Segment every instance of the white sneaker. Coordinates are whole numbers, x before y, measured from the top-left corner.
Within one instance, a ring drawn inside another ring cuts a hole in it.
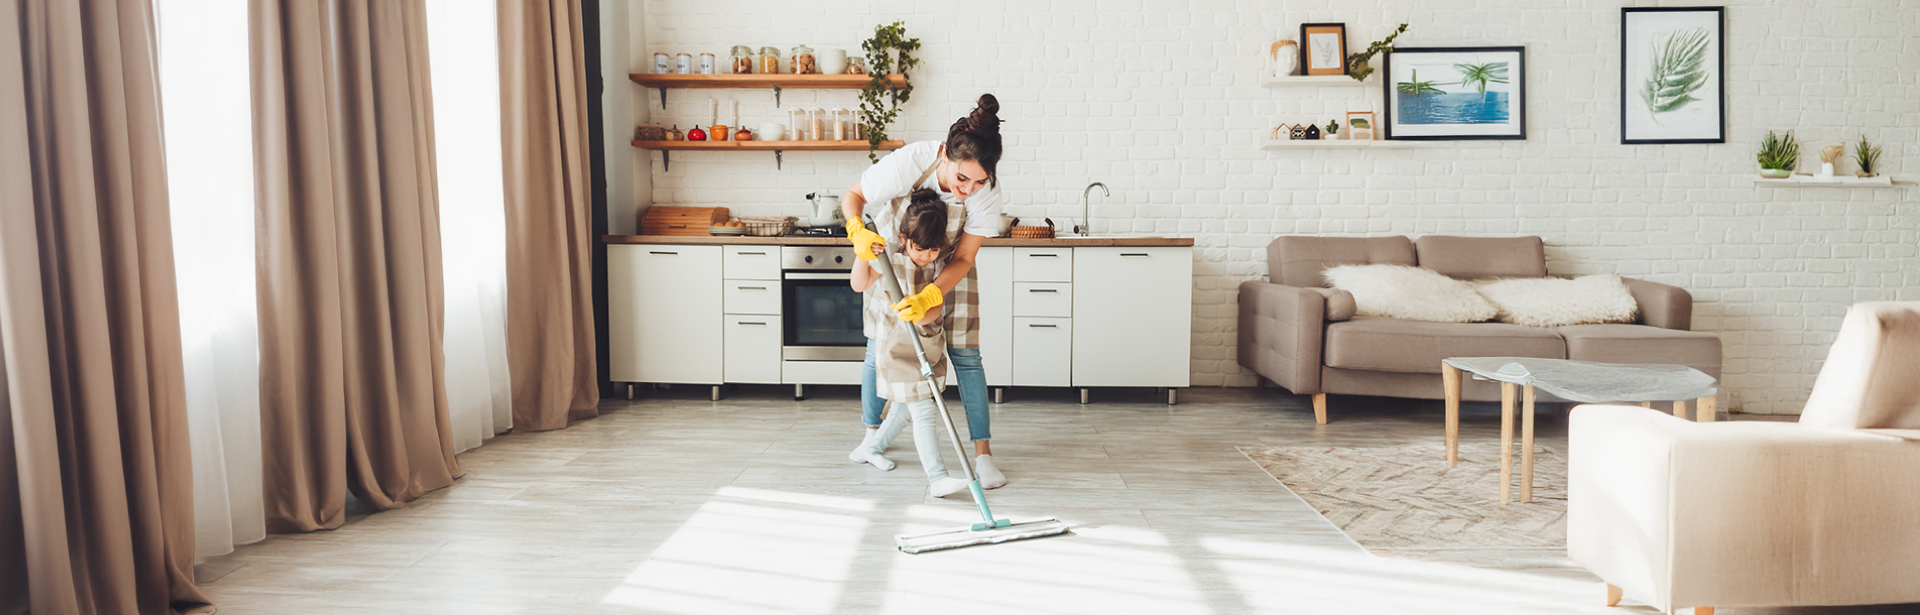
[[[1008,483],[1008,479],[994,464],[990,455],[978,455],[975,461],[975,469],[982,484],[983,489],[994,489],[1004,486]]]
[[[935,497],[943,497],[968,490],[969,482],[963,479],[949,476],[932,481],[928,491]]]

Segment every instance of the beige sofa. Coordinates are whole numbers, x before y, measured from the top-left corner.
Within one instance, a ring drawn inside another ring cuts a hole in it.
[[[1797,424],[1772,422],[1695,423],[1635,406],[1582,405],[1572,412],[1569,449],[1568,550],[1571,558],[1607,582],[1609,605],[1624,597],[1670,612],[1677,608],[1728,606],[1777,607],[1920,603],[1920,377],[1920,302],[1860,304],[1849,313]]]
[[[1427,323],[1357,315],[1351,294],[1325,287],[1321,271],[1341,264],[1396,264],[1425,267],[1459,279],[1546,276],[1544,245],[1539,237],[1495,238],[1425,236],[1413,241],[1403,236],[1357,238],[1293,236],[1276,238],[1268,247],[1269,281],[1250,281],[1240,285],[1238,362],[1295,394],[1312,395],[1317,422],[1326,423],[1326,397],[1328,393],[1430,399],[1443,399],[1439,364],[1448,357],[1489,356],[1543,357],[1617,363],[1660,363],[1688,365],[1718,378],[1721,370],[1721,342],[1714,334],[1691,331],[1691,295],[1678,287],[1627,278],[1626,285],[1639,304],[1640,322],[1543,328],[1497,323]],[[1488,382],[1464,382],[1461,398],[1476,401],[1498,401],[1500,388]],[[1543,401],[1565,401],[1543,394]]]

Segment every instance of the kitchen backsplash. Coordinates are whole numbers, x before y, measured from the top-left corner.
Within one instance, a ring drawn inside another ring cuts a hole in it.
[[[631,5],[633,71],[646,71],[653,51],[725,54],[734,44],[857,48],[876,23],[901,20],[922,45],[913,96],[892,133],[909,140],[935,139],[985,91],[1002,100],[1007,152],[999,173],[1013,215],[1072,218],[1087,182],[1105,181],[1114,194],[1095,200],[1095,229],[1195,237],[1194,384],[1246,386],[1258,381],[1234,361],[1237,284],[1266,275],[1264,247],[1279,234],[1540,235],[1548,242],[1552,273],[1615,272],[1683,286],[1696,297],[1694,328],[1721,333],[1729,405],[1747,412],[1797,412],[1847,306],[1859,300],[1920,299],[1920,216],[1913,215],[1913,191],[1752,188],[1753,149],[1765,129],[1793,129],[1809,146],[1851,141],[1863,133],[1886,145],[1885,166],[1897,176],[1920,169],[1920,13],[1910,0],[1863,0],[1817,10],[1765,0],[1727,1],[1728,143],[1719,145],[1620,145],[1619,140],[1619,1],[1429,0],[1286,3],[1147,1],[1031,0],[954,3],[857,0],[646,2]],[[1447,143],[1410,149],[1262,151],[1258,139],[1275,123],[1330,119],[1347,110],[1378,108],[1379,86],[1261,88],[1262,53],[1274,38],[1296,38],[1300,22],[1344,22],[1355,50],[1402,22],[1411,23],[1401,46],[1526,45],[1529,65],[1526,82],[1528,141]],[[657,152],[636,152],[635,203],[726,205],[740,215],[802,214],[806,192],[845,189],[868,164],[863,152],[787,152],[781,169],[770,152],[674,152],[669,172]],[[745,125],[785,120],[789,108],[855,106],[856,91],[787,90],[776,110],[770,90],[673,90],[663,111],[656,91],[630,85],[634,116],[685,129],[705,124],[709,97],[738,98]]]

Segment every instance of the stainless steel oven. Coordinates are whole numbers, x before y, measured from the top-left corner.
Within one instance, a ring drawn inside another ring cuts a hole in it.
[[[863,332],[861,311],[863,295],[852,290],[849,283],[851,269],[858,263],[851,246],[784,246],[781,251],[782,275],[783,361],[862,362],[864,358],[866,339]]]

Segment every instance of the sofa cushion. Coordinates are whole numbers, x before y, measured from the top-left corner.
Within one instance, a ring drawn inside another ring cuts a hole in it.
[[[1674,330],[1635,324],[1595,324],[1553,328],[1566,340],[1567,359],[1611,363],[1676,364],[1690,366],[1716,378],[1721,374],[1722,352],[1721,340],[1713,333]]]
[[[1491,320],[1497,313],[1495,306],[1466,282],[1450,278],[1437,272],[1418,267],[1379,264],[1375,265],[1344,265],[1328,268],[1323,273],[1329,285],[1338,290],[1350,293],[1356,303],[1357,314],[1426,322],[1446,322],[1467,323]]]
[[[1323,287],[1322,271],[1329,267],[1346,264],[1387,264],[1416,265],[1413,242],[1403,236],[1357,237],[1282,236],[1268,245],[1268,262],[1270,278],[1274,283],[1299,287]]]
[[[1498,307],[1500,322],[1539,327],[1555,327],[1587,324],[1634,323],[1638,315],[1638,304],[1619,276],[1611,274],[1596,274],[1570,279],[1548,277],[1499,279],[1478,284],[1477,292]]]
[[[1542,238],[1534,236],[1503,238],[1428,235],[1415,240],[1415,250],[1419,266],[1434,270],[1458,279],[1477,279],[1501,277],[1541,277],[1547,275]]]
[[[1557,358],[1567,358],[1567,347],[1557,330],[1496,323],[1426,323],[1375,317],[1357,316],[1350,321],[1329,324],[1324,342],[1325,366],[1338,368],[1415,373],[1439,373],[1442,359],[1453,357],[1499,356]]]

